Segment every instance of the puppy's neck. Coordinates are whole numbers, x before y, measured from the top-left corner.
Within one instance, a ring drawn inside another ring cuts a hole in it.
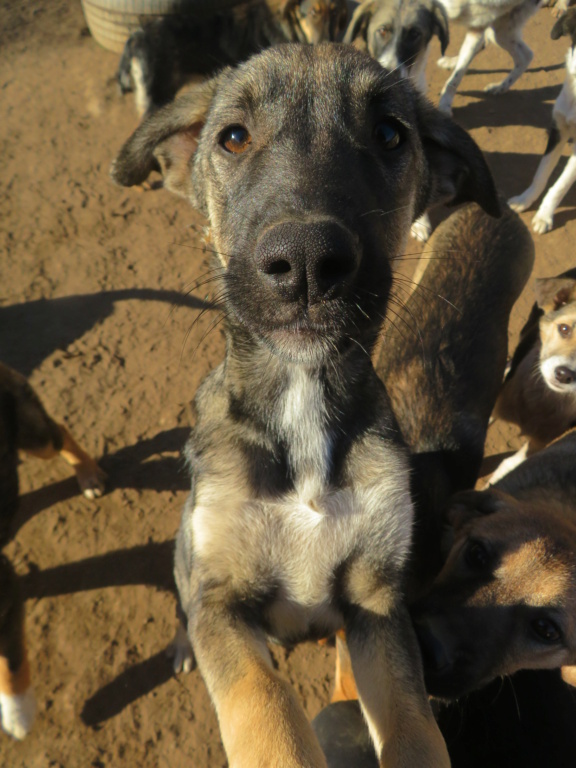
[[[364,381],[375,375],[371,362],[366,352],[357,348],[350,348],[344,352],[334,352],[330,359],[321,363],[309,364],[291,361],[273,352],[262,342],[239,337],[233,333],[228,339],[226,358],[224,369],[225,385],[235,418],[251,430],[255,440],[266,445],[271,451],[285,456],[289,473],[299,494],[314,498],[329,486],[334,464],[334,449],[337,442],[350,437],[343,422],[354,418],[355,412],[367,411],[361,393]]]

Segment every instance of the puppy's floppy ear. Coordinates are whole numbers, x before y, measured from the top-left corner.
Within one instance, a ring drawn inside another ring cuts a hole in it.
[[[572,301],[576,298],[576,279],[565,277],[557,277],[553,278],[540,278],[535,280],[535,290],[537,305],[546,312],[558,310],[562,306]]]
[[[472,518],[493,514],[509,506],[514,503],[513,498],[491,487],[491,489],[482,491],[465,491],[455,494],[450,501],[446,516],[447,520],[456,530]]]
[[[441,54],[444,55],[449,43],[449,23],[447,14],[443,5],[435,0],[433,0],[431,8],[434,20],[434,31],[439,39],[441,47]]]
[[[123,186],[131,186],[142,183],[153,170],[159,170],[163,173],[164,187],[184,197],[197,204],[191,180],[191,165],[206,118],[221,75],[215,78],[197,86],[145,119],[123,146],[111,167],[110,174],[114,182]]]
[[[574,39],[576,35],[576,8],[570,8],[560,16],[553,26],[550,35],[551,39],[556,40],[563,36],[569,36]]]
[[[365,0],[355,9],[343,39],[343,43],[351,43],[358,38],[362,38],[365,42],[367,39],[367,32],[369,23],[374,10],[375,3],[374,0]]]
[[[440,203],[455,204],[472,201],[477,202],[485,212],[494,217],[500,217],[501,209],[493,178],[480,149],[467,132],[432,106],[425,98],[416,93],[418,101],[418,116],[419,128],[429,172],[427,184],[423,185],[419,202],[421,209],[416,213],[419,217],[427,208]]]

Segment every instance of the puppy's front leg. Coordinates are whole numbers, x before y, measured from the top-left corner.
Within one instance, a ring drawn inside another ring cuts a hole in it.
[[[235,610],[211,597],[195,608],[194,615],[190,620],[191,637],[198,664],[217,712],[223,742],[231,768],[326,768],[325,758],[309,723],[290,686],[275,674],[263,633],[248,626]]]
[[[447,768],[451,765],[447,749],[432,712],[424,686],[420,652],[410,619],[405,608],[398,606],[388,614],[360,608],[347,625],[347,640],[360,701],[382,768]]]

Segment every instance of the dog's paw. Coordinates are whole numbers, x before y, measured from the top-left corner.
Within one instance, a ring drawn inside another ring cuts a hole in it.
[[[532,225],[533,231],[539,234],[543,234],[549,232],[553,227],[553,217],[544,215],[538,212],[534,217],[532,221]]]
[[[412,237],[417,240],[425,243],[429,238],[432,232],[432,226],[428,216],[423,216],[412,224],[410,232]]]
[[[166,649],[166,654],[168,658],[172,660],[173,669],[176,674],[183,672],[188,673],[192,671],[196,666],[196,661],[192,647],[184,627],[180,624],[176,632],[174,639]]]
[[[529,207],[529,203],[523,195],[519,195],[511,198],[508,200],[508,204],[511,209],[517,212],[523,212]]]
[[[505,81],[498,83],[493,83],[489,84],[484,88],[484,92],[491,95],[497,95],[505,93],[509,90],[509,85]]]
[[[76,475],[81,491],[86,498],[93,500],[102,496],[105,491],[105,483],[107,479],[106,473],[94,462],[87,464],[82,464],[75,467]]]
[[[455,69],[458,60],[458,56],[443,56],[437,60],[437,65],[441,68],[447,70],[451,70]]]
[[[30,687],[25,693],[16,695],[0,694],[0,704],[1,722],[3,730],[16,739],[21,740],[30,732],[35,718],[36,710],[36,701],[32,690]]]

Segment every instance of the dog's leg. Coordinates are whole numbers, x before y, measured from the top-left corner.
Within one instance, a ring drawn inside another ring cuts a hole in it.
[[[439,105],[439,109],[446,114],[451,115],[452,111],[452,103],[456,92],[472,60],[481,49],[484,43],[484,31],[479,31],[469,30],[466,35],[462,44],[454,71],[445,84],[441,93]]]
[[[522,39],[522,27],[517,27],[508,17],[493,24],[494,42],[511,55],[514,65],[510,73],[500,83],[492,83],[484,88],[484,92],[495,95],[506,92],[516,82],[529,66],[533,58],[533,52]]]
[[[543,191],[550,176],[557,164],[561,156],[565,144],[568,139],[568,132],[560,128],[555,121],[554,121],[548,132],[548,140],[544,155],[541,159],[531,185],[521,194],[510,199],[508,202],[511,208],[517,212],[521,212],[527,209],[540,195]]]
[[[31,685],[30,671],[24,633],[24,611],[16,574],[7,558],[0,556],[0,608],[2,617],[0,623],[0,716],[3,730],[17,739],[23,739],[31,729],[36,711],[36,704]]]
[[[573,153],[567,163],[562,173],[553,186],[549,189],[532,221],[532,226],[534,231],[539,234],[546,233],[552,229],[554,213],[564,197],[573,185],[576,180],[576,154]]]
[[[217,711],[222,737],[230,768],[326,768],[326,762],[314,733],[291,687],[278,676],[273,669],[263,633],[250,627],[238,616],[238,612],[230,609],[204,592],[201,606],[196,606],[189,622],[192,642],[201,672]]]
[[[43,446],[34,448],[24,447],[25,452],[42,459],[50,459],[60,455],[68,464],[74,468],[80,488],[86,498],[93,499],[101,496],[104,492],[106,475],[93,458],[86,453],[77,443],[64,425],[56,424],[61,439],[56,442],[50,442]]]
[[[405,608],[399,607],[386,616],[373,611],[358,609],[346,628],[348,645],[360,701],[382,768],[449,768],[450,762],[446,746],[437,725],[424,687],[419,648],[409,616]]]
[[[518,451],[511,456],[503,460],[494,471],[486,484],[486,488],[487,488],[493,485],[518,466],[526,459],[529,451],[529,441],[527,441]]]

